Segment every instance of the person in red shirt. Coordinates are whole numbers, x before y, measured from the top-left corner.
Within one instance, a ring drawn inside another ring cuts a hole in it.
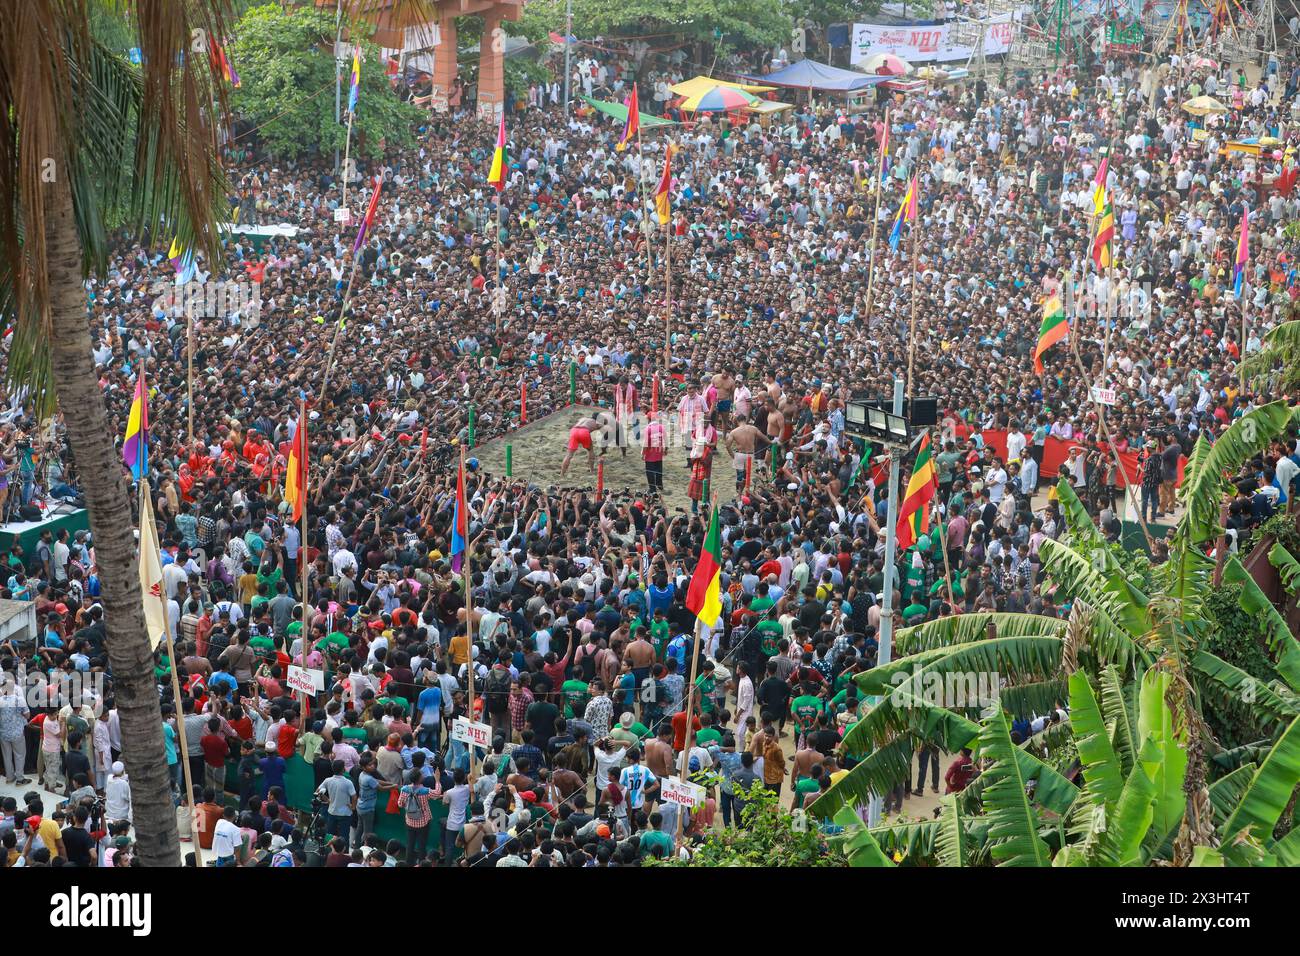
[[[205,773],[205,787],[212,788],[217,794],[224,791],[226,760],[229,753],[228,741],[221,733],[221,719],[214,716],[207,721],[207,731],[200,739],[200,746],[203,754]]]
[[[975,770],[969,748],[962,748],[958,757],[950,766],[945,775],[946,793],[958,793],[965,789],[974,778]]]
[[[287,761],[295,753],[297,740],[299,735],[299,714],[295,711],[284,714],[285,723],[281,728],[276,740],[276,748],[279,755]]]
[[[674,750],[681,752],[686,746],[686,712],[684,708],[672,716],[671,725],[673,730]],[[698,694],[696,698],[695,704],[692,708],[692,723],[694,732],[698,732],[701,728],[699,717]]]

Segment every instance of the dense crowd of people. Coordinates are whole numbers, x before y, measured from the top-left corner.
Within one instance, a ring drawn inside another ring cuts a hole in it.
[[[934,440],[940,518],[897,562],[892,600],[895,628],[980,609],[1057,614],[1037,551],[1063,524],[1041,453],[1049,437],[1077,444],[1062,472],[1116,536],[1128,497],[1149,521],[1171,513],[1179,457],[1259,402],[1236,366],[1287,313],[1298,288],[1287,226],[1297,215],[1295,195],[1273,184],[1292,154],[1222,152],[1227,141],[1278,134],[1290,121],[1295,79],[1179,63],[1159,69],[1113,62],[1102,72],[1015,73],[880,97],[866,112],[802,105],[773,121],[721,116],[644,135],[644,149],[615,150],[616,126],[581,110],[568,119],[544,92],[508,119],[510,174],[500,197],[484,182],[496,128],[461,115],[432,118],[412,149],[361,166],[382,181],[376,219],[355,259],[350,249],[371,179],[349,183],[352,226],[336,222],[342,187],[327,156],[293,164],[256,156],[231,172],[240,223],[296,227],[293,238],[230,238],[223,262],[197,262],[199,283],[260,283],[260,298],[193,321],[193,410],[186,408],[190,334],[174,302],[167,240],[119,249],[107,281],[90,283],[89,315],[109,418],[125,425],[137,375],[149,382],[149,463],[182,696],[172,695],[165,652],[157,661],[169,762],[179,800],[188,761],[198,806],[193,836],[218,865],[304,865],[313,826],[324,865],[619,866],[686,853],[716,827],[740,826],[756,785],[799,810],[854,766],[838,743],[864,707],[851,678],[877,660],[888,512],[880,469],[845,425],[846,401],[890,395],[895,375],[939,404]],[[11,688],[0,704],[6,780],[29,784],[30,749],[47,794],[0,808],[8,864],[129,865],[130,793],[110,690],[53,708],[32,708]],[[93,540],[63,531],[7,553],[4,597],[35,602],[40,635],[0,644],[0,670],[102,674],[107,667]],[[471,466],[467,474],[469,595],[450,558],[460,448],[512,433],[526,395],[527,413],[571,416],[566,483],[553,487]],[[34,423],[12,395],[0,450],[8,516],[36,500],[77,492],[76,464],[60,455],[57,430]],[[699,637],[685,595],[710,520],[706,482],[729,458],[740,492],[720,502],[723,612]],[[1293,433],[1242,473],[1231,526],[1247,530],[1289,499],[1300,464]],[[288,453],[305,399],[310,469],[305,539],[282,498]],[[588,458],[622,442],[646,459],[646,486],[593,492]],[[1089,269],[1097,172],[1104,156],[1117,229],[1112,269]],[[1077,301],[1070,338],[1032,365],[1045,296]],[[665,301],[665,243],[650,202],[671,139],[671,304]],[[287,805],[286,764],[301,757],[313,771],[314,810]],[[326,674],[304,720],[286,681],[291,664]],[[1251,253],[1240,298],[1232,294],[1237,229],[1248,209]],[[491,725],[493,745],[471,751],[450,732],[461,716]],[[664,793],[681,766],[706,797],[689,813]],[[887,242],[905,187],[916,177],[920,220]],[[1143,462],[1134,487],[1097,448],[1104,438]],[[666,505],[663,473],[688,479],[695,514]],[[1229,112],[1197,119],[1179,105],[1202,92],[1222,97]],[[377,838],[376,813],[401,813],[406,840]],[[959,790],[973,771],[965,754],[943,776]],[[637,428],[609,427],[593,407],[635,416]],[[990,428],[1007,433],[1005,456],[981,439]],[[1117,390],[1113,407],[1093,403],[1093,385]],[[699,679],[687,687],[698,639]]]

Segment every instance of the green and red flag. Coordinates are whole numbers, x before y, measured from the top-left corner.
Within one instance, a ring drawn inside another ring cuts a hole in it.
[[[930,504],[935,495],[936,477],[931,454],[930,436],[928,432],[922,438],[896,524],[897,548],[904,550],[914,545],[928,529]]]
[[[686,599],[686,606],[703,625],[712,626],[716,624],[721,613],[720,586],[721,554],[718,507],[714,504],[711,513],[709,526],[697,565],[691,579]]]
[[[1069,324],[1058,295],[1053,294],[1044,302],[1044,315],[1040,328],[1037,342],[1034,353],[1034,367],[1036,374],[1042,375],[1045,369],[1040,358],[1050,347],[1066,338],[1069,332]]]

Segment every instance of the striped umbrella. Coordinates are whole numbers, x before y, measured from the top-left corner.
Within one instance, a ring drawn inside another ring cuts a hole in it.
[[[709,89],[684,99],[680,105],[681,110],[688,112],[722,112],[743,109],[754,103],[760,101],[758,97],[737,88],[717,85]]]

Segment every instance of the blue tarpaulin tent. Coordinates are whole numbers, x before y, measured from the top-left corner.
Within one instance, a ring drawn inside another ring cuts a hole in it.
[[[809,89],[821,92],[850,92],[867,88],[892,78],[884,75],[870,75],[835,67],[809,59],[804,59],[775,72],[762,76],[749,75],[743,78],[775,86]]]

